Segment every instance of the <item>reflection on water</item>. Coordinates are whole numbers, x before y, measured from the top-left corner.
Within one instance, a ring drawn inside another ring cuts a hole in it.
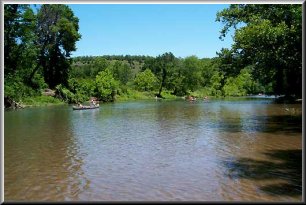
[[[302,128],[301,105],[292,105],[272,104],[270,99],[241,100],[233,101],[188,102],[182,101],[150,101],[103,104],[100,109],[75,111],[70,106],[60,106],[28,109],[5,112],[5,170],[5,201],[61,201],[146,200],[239,201],[302,201]]]
[[[10,200],[10,195],[12,200],[54,200],[55,195],[57,200],[73,200],[78,194],[82,190],[87,186],[89,182],[86,178],[81,168],[83,164],[82,159],[79,155],[77,144],[75,144],[74,137],[71,132],[69,113],[67,109],[39,108],[35,109],[28,109],[17,111],[13,111],[5,114],[5,167],[4,171],[5,175],[5,200]]]

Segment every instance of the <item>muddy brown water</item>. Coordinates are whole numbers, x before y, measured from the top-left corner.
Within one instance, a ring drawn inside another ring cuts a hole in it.
[[[220,100],[188,102],[182,100],[174,101],[144,101],[102,104],[99,109],[91,110],[73,111],[71,106],[56,106],[24,109],[16,111],[4,111],[4,201],[182,201],[302,201],[302,106],[298,104],[274,104],[271,99],[237,99],[235,100]]]

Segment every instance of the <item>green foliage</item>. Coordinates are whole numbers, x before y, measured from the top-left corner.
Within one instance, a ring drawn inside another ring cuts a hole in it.
[[[59,84],[67,85],[68,75],[69,70],[70,66],[70,61],[66,58],[70,57],[71,52],[76,50],[75,43],[82,37],[78,32],[78,18],[74,16],[73,12],[67,5],[61,4],[43,4],[39,10],[37,16],[37,44],[40,50],[39,60],[39,64],[43,69],[44,77],[47,84],[52,88]],[[32,74],[36,72],[35,69]]]
[[[208,63],[207,59],[201,60],[199,59],[195,56],[190,56],[183,59],[181,59],[177,60],[175,69],[173,71],[171,76],[169,78],[169,82],[170,80],[172,84],[173,85],[167,88],[169,89],[173,88],[173,94],[177,95],[182,96],[199,89],[209,81],[212,75],[212,70],[215,68]]]
[[[157,85],[157,79],[155,75],[150,71],[152,70],[147,69],[146,70],[137,74],[135,79],[134,82],[137,89],[141,91],[151,91],[155,89]]]
[[[217,52],[218,58],[215,59],[215,63],[216,63],[219,69],[219,72],[221,72],[225,78],[230,77],[234,77],[238,75],[241,69],[243,69],[249,63],[248,60],[250,59],[245,59],[241,58],[241,56],[235,53],[236,52],[232,49],[222,48],[220,52]]]
[[[220,73],[216,71],[213,75],[210,80],[210,85],[211,95],[219,97],[222,95],[222,86],[221,81],[223,80],[224,76]]]
[[[202,74],[201,80],[202,78],[201,83],[200,81],[202,87],[205,87],[210,86],[210,80],[214,74],[215,72],[219,70],[219,66],[216,62],[216,59],[201,59],[201,76]]]
[[[168,99],[176,99],[177,97],[177,96],[172,94],[172,92],[167,90],[163,90],[161,93],[161,96],[163,96],[163,98]]]
[[[239,75],[235,78],[234,77],[230,77],[226,79],[226,82],[223,88],[224,94],[226,96],[244,96],[248,94],[256,92],[256,90],[254,90],[255,83],[253,80],[250,72],[251,72],[249,68],[244,68],[246,69],[241,70]]]
[[[202,80],[201,65],[201,61],[195,56],[189,56],[191,57],[186,57],[183,61],[183,65],[182,74],[184,77],[183,81],[182,82],[187,90],[191,90],[192,91],[198,89]]]
[[[4,71],[6,75],[11,74],[16,75],[16,72],[20,72],[18,73],[21,74],[21,70],[29,69],[33,67],[36,63],[37,51],[38,51],[34,43],[36,36],[34,31],[36,24],[36,19],[34,14],[29,5],[23,4],[5,4],[4,7],[4,52],[5,54],[4,58],[5,66]]]
[[[17,75],[7,75],[5,79],[4,88],[4,96],[9,97],[12,99],[16,100],[14,101],[19,101],[24,98],[28,96],[34,96],[38,94],[38,92],[33,89],[22,82],[22,79]]]
[[[213,95],[212,93],[212,89],[209,87],[204,87],[200,89],[192,92],[191,91],[190,95],[195,96],[199,98],[203,98],[207,96],[211,96]]]
[[[243,95],[245,95],[249,93],[254,93],[254,86],[255,82],[254,82],[251,74],[251,70],[249,68],[245,68],[241,70],[240,73],[237,77],[237,83],[243,91]]]
[[[114,101],[115,99],[116,93],[119,87],[119,82],[115,80],[110,70],[108,69],[107,69],[104,71],[99,72],[97,76],[96,77],[96,84],[98,93],[97,94],[99,98],[103,101]]]
[[[180,96],[191,94],[202,97],[209,96],[236,95],[231,93],[238,93],[238,95],[245,95],[260,90],[264,90],[262,86],[257,82],[253,82],[252,73],[254,68],[251,66],[247,67],[247,73],[244,69],[240,76],[240,68],[234,71],[230,68],[234,65],[238,67],[244,65],[239,61],[232,61],[233,54],[229,51],[227,51],[229,58],[220,56],[213,59],[199,59],[195,56],[190,56],[183,59],[178,59],[168,53],[158,57],[145,59],[143,66],[137,73],[133,67],[129,67],[125,58],[120,56],[109,56],[110,60],[106,60],[105,56],[101,57],[77,57],[73,60],[74,64],[73,68],[86,71],[82,78],[72,78],[74,82],[75,86],[70,86],[71,91],[76,94],[83,90],[81,95],[86,96],[87,93],[92,93],[86,97],[94,96],[99,97],[98,91],[92,85],[91,90],[82,88],[82,84],[86,84],[86,79],[92,79],[91,75],[89,71],[95,68],[95,63],[98,59],[104,67],[103,70],[108,69],[116,81],[120,82],[116,92],[119,100],[128,99],[137,99],[142,97],[147,100],[147,97],[140,93],[147,93],[156,89],[164,88],[168,91],[164,94],[171,98],[175,95]],[[123,71],[124,67],[136,73],[134,80],[122,80],[125,75]],[[237,87],[237,81],[247,81],[246,85],[240,86],[237,92],[230,91],[231,86],[230,82]],[[227,77],[232,77],[232,79],[226,81]],[[233,64],[225,64],[229,62],[236,62]],[[132,61],[133,66],[136,61]],[[71,79],[68,84],[71,85]],[[153,72],[157,73],[157,77]],[[240,87],[243,89],[241,93]],[[159,94],[163,95],[163,91]],[[170,95],[166,94],[170,91]],[[164,79],[164,84],[161,83]],[[139,92],[132,89],[137,89]],[[163,76],[164,73],[167,77]],[[121,61],[116,59],[121,59]]]
[[[241,96],[247,94],[244,92],[245,91],[241,89],[240,85],[236,83],[236,79],[232,77],[230,77],[226,79],[226,82],[223,88],[224,94],[226,96]]]
[[[29,98],[37,100],[40,95],[40,90],[49,87],[53,87],[60,83],[66,84],[70,65],[69,57],[71,52],[75,50],[75,43],[80,37],[78,30],[78,20],[73,14],[72,10],[67,5],[42,5],[36,15],[28,4],[6,4],[4,7],[4,23],[5,27],[4,32],[5,68],[4,66],[5,80],[5,96],[18,101]]]
[[[172,84],[173,84],[174,89],[173,93],[174,95],[183,96],[188,93],[187,89],[188,89],[186,85],[185,86],[184,81],[185,77],[179,73],[177,73],[177,74],[173,76]]]
[[[232,47],[232,53],[249,65],[255,66],[252,75],[259,80],[261,84],[267,85],[272,82],[273,84],[273,91],[277,94],[285,94],[289,95],[294,94],[301,97],[302,85],[302,6],[291,4],[284,5],[266,4],[262,5],[258,4],[240,4],[238,5],[232,5],[228,8],[223,10],[217,14],[217,20],[224,23],[224,27],[221,31],[221,38],[224,37],[230,28],[235,28],[234,43]],[[247,65],[245,64],[239,68],[241,69]]]
[[[64,103],[64,102],[56,98],[49,96],[36,96],[32,97],[27,97],[22,100],[22,104],[26,106],[40,106],[55,105],[59,105]]]
[[[177,60],[174,55],[170,52],[169,53],[165,53],[159,56],[154,59],[148,59],[145,63],[144,68],[147,69],[147,68],[151,70],[157,78],[158,79],[159,87],[158,95],[161,96],[161,92],[164,87],[168,89],[173,89],[173,84],[170,82],[172,81],[171,77],[175,71],[175,68],[177,64]]]
[[[39,90],[47,88],[48,86],[45,82],[43,76],[41,74],[37,73],[36,72],[32,79],[32,87],[37,90]]]
[[[120,101],[135,100],[141,100],[154,99],[155,96],[153,92],[143,92],[136,90],[130,89],[128,88],[125,92],[120,94],[117,98],[116,100]]]
[[[95,95],[96,91],[96,87],[95,80],[93,79],[80,79],[72,78],[68,80],[68,89],[76,95],[76,100],[80,102],[81,102],[87,99],[87,101],[90,97]]]
[[[74,94],[68,89],[61,84],[60,84],[56,86],[56,93],[60,99],[61,99],[68,103],[74,103],[78,102],[78,101],[75,96],[75,94]]]
[[[121,83],[122,85],[126,85],[128,81],[130,81],[132,78],[132,72],[130,66],[126,63],[118,61],[114,61],[116,62],[111,66],[109,68],[111,71],[115,79]]]
[[[114,101],[119,94],[118,99],[150,99],[156,94],[168,98],[190,94],[201,97],[208,96],[241,96],[261,92],[272,94],[294,94],[301,97],[302,83],[302,25],[302,10],[300,5],[245,4],[233,5],[217,13],[217,21],[224,23],[220,38],[225,37],[229,29],[235,28],[234,43],[230,49],[222,49],[217,53],[217,57],[200,59],[195,56],[191,56],[184,58],[177,58],[170,52],[155,57],[145,56],[118,55],[70,57],[71,52],[76,50],[76,42],[82,37],[79,33],[78,19],[67,5],[55,4],[42,5],[36,15],[28,4],[4,4],[4,57],[5,65],[4,70],[5,76],[4,95],[18,101],[25,99],[30,103],[35,99],[44,103],[52,99],[40,97],[40,90],[48,87],[52,88],[56,87],[56,94],[66,102],[71,103],[87,101],[91,97],[97,97],[103,101]]]

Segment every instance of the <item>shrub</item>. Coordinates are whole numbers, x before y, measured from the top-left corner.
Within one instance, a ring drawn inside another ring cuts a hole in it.
[[[96,77],[97,94],[98,98],[102,100],[103,101],[113,101],[115,100],[117,91],[119,87],[119,82],[115,80],[110,70],[108,69],[104,70],[106,71],[101,71]]]
[[[77,101],[74,94],[69,90],[61,84],[60,84],[56,86],[56,93],[59,98],[64,100],[65,102],[72,103],[76,103]]]
[[[156,76],[153,74],[151,70],[147,69],[146,70],[137,74],[135,79],[134,82],[137,89],[141,91],[151,91],[155,89],[156,88],[157,80]]]

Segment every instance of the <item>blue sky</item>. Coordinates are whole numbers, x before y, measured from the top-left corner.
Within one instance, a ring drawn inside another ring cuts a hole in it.
[[[178,57],[184,57],[194,55],[198,56],[199,58],[216,56],[216,51],[220,51],[221,47],[228,48],[231,46],[232,40],[231,36],[226,37],[223,42],[219,38],[219,33],[222,27],[222,23],[215,21],[217,12],[229,6],[224,4],[171,4],[169,5],[161,4],[71,4],[69,6],[79,19],[80,32],[82,36],[81,40],[77,42],[77,51],[73,52],[71,56],[82,56],[86,55],[90,56],[107,55],[142,55],[157,56],[167,52],[171,52]]]

